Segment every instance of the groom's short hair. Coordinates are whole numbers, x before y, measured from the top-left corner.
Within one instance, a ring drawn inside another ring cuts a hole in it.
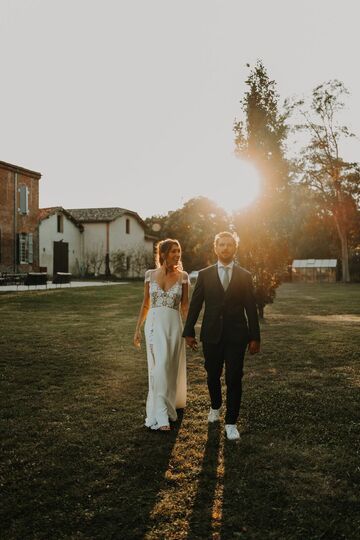
[[[215,235],[214,242],[214,246],[215,248],[217,244],[220,239],[221,238],[225,237],[229,237],[233,240],[236,247],[237,248],[239,244],[239,238],[236,232],[224,231],[221,232]]]

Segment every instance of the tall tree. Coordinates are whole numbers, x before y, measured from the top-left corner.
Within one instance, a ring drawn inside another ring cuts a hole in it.
[[[262,180],[262,194],[256,205],[260,206],[268,221],[280,226],[286,222],[286,209],[289,181],[289,167],[285,155],[285,145],[288,129],[286,122],[288,111],[280,112],[279,96],[276,90],[275,81],[270,79],[262,62],[259,60],[251,71],[246,83],[248,88],[240,102],[245,120],[235,120],[234,126],[235,140],[235,151],[238,156],[250,160],[260,172]]]
[[[341,252],[334,221],[327,211],[319,204],[316,198],[310,190],[304,185],[297,183],[292,186],[291,195],[291,207],[293,210],[292,226],[290,232],[290,237],[289,241],[291,248],[291,252],[294,259],[306,259],[311,258],[318,259],[339,258]]]
[[[304,100],[299,100],[292,105],[292,109],[300,113],[302,121],[296,125],[296,129],[305,131],[309,137],[309,143],[302,149],[301,157],[298,161],[298,177],[313,193],[322,207],[334,220],[341,245],[342,277],[344,282],[350,282],[349,263],[349,239],[353,225],[356,220],[360,195],[360,169],[358,163],[345,161],[340,154],[340,144],[343,138],[353,136],[346,126],[340,124],[337,120],[337,115],[344,107],[343,98],[348,92],[343,83],[337,80],[333,80],[318,86],[313,90],[311,103],[307,106]]]
[[[276,294],[276,290],[286,274],[287,260],[284,256],[287,252],[287,240],[276,234],[271,227],[267,227],[265,222],[256,217],[252,208],[247,211],[235,216],[233,224],[240,237],[239,250],[239,260],[240,264],[250,271],[253,277],[256,301],[260,318],[264,318],[264,310],[266,305],[273,302]]]
[[[289,111],[281,112],[275,81],[270,79],[262,62],[259,60],[251,71],[246,81],[248,88],[240,102],[244,119],[234,121],[235,152],[241,158],[250,160],[259,170],[262,180],[262,188],[261,195],[252,207],[234,216],[234,223],[241,240],[240,246],[241,262],[253,272],[255,280],[255,290],[260,316],[262,316],[265,305],[273,301],[276,289],[280,283],[288,262],[288,254],[287,243],[289,231],[289,166],[285,156],[285,145],[288,129],[286,121]]]

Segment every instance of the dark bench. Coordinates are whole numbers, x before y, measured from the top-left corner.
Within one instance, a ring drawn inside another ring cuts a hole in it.
[[[16,285],[16,286],[24,284],[25,279],[27,274],[21,273],[2,272],[0,279],[0,285]]]
[[[52,282],[55,284],[70,284],[72,275],[71,273],[61,272],[57,272],[54,276]]]
[[[47,275],[46,273],[38,272],[29,272],[25,277],[24,284],[28,286],[33,285],[46,285],[47,287]]]

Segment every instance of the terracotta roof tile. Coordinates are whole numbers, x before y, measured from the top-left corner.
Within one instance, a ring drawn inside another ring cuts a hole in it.
[[[133,211],[122,208],[116,207],[112,207],[108,208],[94,208],[72,209],[66,209],[77,221],[82,222],[101,222],[112,221],[125,214],[133,215],[143,226],[143,221],[137,213]]]

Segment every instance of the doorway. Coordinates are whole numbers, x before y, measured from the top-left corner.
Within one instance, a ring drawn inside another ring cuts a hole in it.
[[[69,244],[66,242],[61,241],[57,242],[54,242],[54,250],[53,269],[53,273],[55,276],[57,272],[69,272],[69,263],[68,265],[69,255],[68,257],[69,248],[68,250]]]

